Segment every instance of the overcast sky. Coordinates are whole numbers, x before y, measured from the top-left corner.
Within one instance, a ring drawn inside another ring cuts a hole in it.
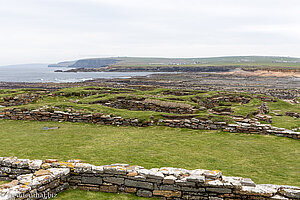
[[[294,0],[0,0],[0,65],[23,63],[55,63],[61,61],[92,57],[123,56],[180,57],[199,57],[237,55],[276,55],[300,57],[300,0]]]

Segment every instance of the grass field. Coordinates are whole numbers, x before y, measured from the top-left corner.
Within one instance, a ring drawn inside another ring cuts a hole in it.
[[[148,168],[168,166],[192,169],[200,168],[207,169],[217,169],[222,170],[224,175],[248,177],[258,183],[283,184],[300,186],[299,170],[300,166],[300,143],[296,140],[281,137],[219,132],[170,128],[166,127],[149,127],[145,128],[129,127],[100,126],[91,124],[26,121],[16,121],[0,120],[0,156],[16,156],[20,158],[38,159],[55,158],[62,160],[76,158],[92,164],[99,165],[118,163],[136,164]],[[138,198],[130,195],[117,195],[71,190],[60,194],[56,199],[135,199]],[[59,130],[42,131],[43,126],[59,126]]]
[[[259,56],[228,56],[224,57],[220,57],[198,58],[168,58],[134,57],[119,57],[115,59],[121,60],[111,66],[145,66],[149,67],[164,66],[195,66],[199,67],[206,66],[234,66],[249,67],[247,66],[258,68],[268,67],[277,68],[290,68],[288,67],[298,68],[300,67],[299,58],[285,57],[260,56]],[[297,61],[295,62],[289,62],[291,61]]]

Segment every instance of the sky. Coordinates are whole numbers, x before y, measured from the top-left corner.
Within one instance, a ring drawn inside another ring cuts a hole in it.
[[[121,56],[169,57],[203,57],[240,55],[287,56],[300,57],[300,0],[295,0],[0,0],[0,65],[32,63],[56,63],[60,61],[73,60],[83,58]]]

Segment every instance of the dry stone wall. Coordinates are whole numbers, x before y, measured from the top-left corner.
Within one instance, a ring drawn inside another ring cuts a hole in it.
[[[13,106],[22,105],[26,104],[31,103],[43,97],[39,94],[22,94],[20,95],[14,96],[2,97],[2,102],[0,102],[0,105],[7,107],[8,106]]]
[[[164,112],[168,113],[187,114],[191,114],[195,113],[198,109],[188,104],[172,102],[163,101],[150,99],[136,100],[132,100],[118,99],[118,100],[107,102],[101,103],[102,105],[115,108],[139,111],[147,111]]]
[[[236,123],[234,124],[228,124],[225,122],[215,122],[210,120],[204,119],[206,120],[194,118],[190,119],[168,119],[156,121],[151,120],[149,121],[142,121],[136,118],[131,118],[127,119],[120,117],[113,117],[109,115],[104,115],[100,113],[93,114],[71,113],[59,111],[49,111],[40,109],[34,110],[8,109],[0,110],[0,119],[19,120],[53,121],[83,122],[107,125],[128,126],[136,126],[143,127],[156,125],[160,125],[179,128],[201,129],[206,130],[221,130],[229,132],[246,133],[269,135],[274,135],[292,138],[293,139],[300,139],[300,132],[297,132],[282,128],[275,127],[268,124],[262,124],[256,119],[233,118]]]
[[[58,193],[66,189],[70,186],[82,190],[96,191],[116,193],[118,192],[133,193],[141,197],[160,197],[164,199],[206,200],[241,199],[295,199],[300,199],[300,188],[293,186],[262,184],[255,184],[250,178],[234,177],[224,176],[221,171],[199,169],[191,170],[169,167],[146,169],[140,166],[124,164],[116,164],[99,166],[83,163],[79,160],[71,160],[64,162],[59,162],[58,160],[50,159],[44,161],[38,160],[18,159],[14,157],[0,157],[0,180],[4,180],[13,179],[11,183],[0,186],[0,200],[23,199],[42,199],[43,195],[49,197],[53,197]],[[29,170],[31,173],[24,171],[15,172],[20,169],[23,170]],[[34,198],[36,196],[41,198]]]
[[[290,116],[296,118],[300,118],[300,114],[295,112],[286,112],[285,114],[286,116]]]
[[[207,108],[212,108],[218,106],[223,103],[225,102],[229,103],[227,102],[237,103],[246,104],[250,102],[252,98],[247,96],[248,97],[236,95],[227,95],[229,96],[223,95],[218,95],[216,96],[207,98],[199,97],[193,97],[191,100]]]
[[[235,118],[233,118],[237,120],[235,124],[228,124],[225,122],[214,122],[210,120],[201,120],[193,118],[192,119],[176,120],[163,120],[164,124],[164,125],[172,127],[183,128],[199,129],[212,130],[222,130],[228,132],[245,133],[256,134],[269,135],[273,135],[292,138],[293,139],[300,139],[300,132],[297,132],[282,128],[275,127],[268,124],[262,124],[255,119],[246,119],[240,118],[242,119]]]
[[[70,175],[70,168],[54,168],[42,169],[42,165],[44,162],[40,160],[18,159],[14,157],[8,157],[6,158],[0,157],[0,180],[12,180],[11,182],[6,184],[0,185],[0,200],[32,199],[47,199],[55,197],[58,193],[64,190],[69,188],[68,180]]]

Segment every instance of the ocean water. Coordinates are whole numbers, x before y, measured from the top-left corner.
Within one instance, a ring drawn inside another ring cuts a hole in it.
[[[57,72],[53,72],[56,70],[66,70],[71,68],[59,68],[49,67],[45,64],[30,64],[26,65],[18,65],[4,66],[0,66],[0,82],[53,82],[57,83],[70,82],[79,82],[101,78],[111,79],[112,78],[129,78],[135,76],[146,76],[151,74],[160,73],[158,72],[80,72],[76,73],[72,72],[65,73]]]

